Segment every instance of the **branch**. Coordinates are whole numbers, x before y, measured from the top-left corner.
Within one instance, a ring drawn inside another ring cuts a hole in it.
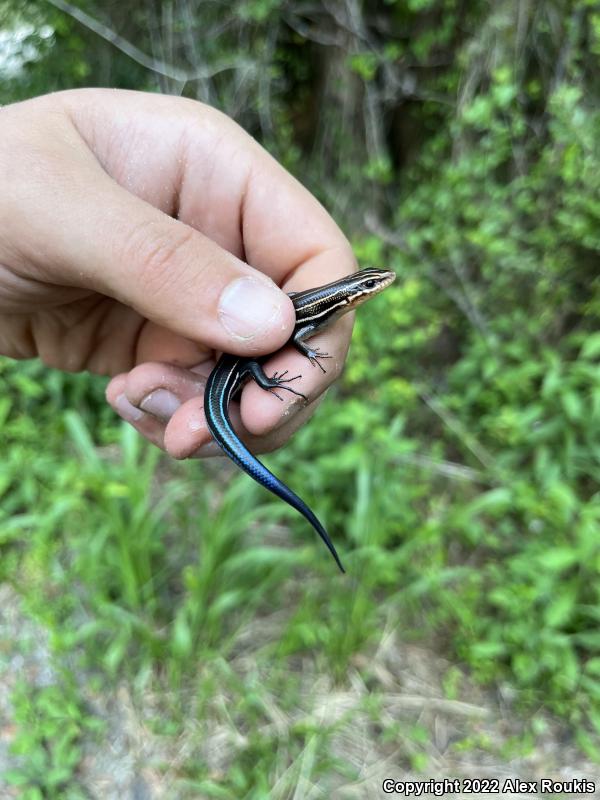
[[[253,66],[251,62],[242,59],[222,64],[215,67],[189,72],[149,56],[108,26],[89,15],[81,9],[64,0],[45,0],[50,4],[67,14],[108,42],[140,65],[160,75],[182,83],[210,78],[219,73],[227,70]]]
[[[449,263],[459,283],[459,289],[454,289],[444,274],[445,264],[434,262],[428,260],[424,262],[429,268],[427,272],[428,277],[452,300],[469,321],[479,332],[484,339],[489,342],[489,330],[486,322],[470,295],[468,284],[462,271],[455,261],[450,259]],[[404,253],[408,253],[408,247],[405,239],[401,233],[388,229],[373,211],[368,211],[364,218],[366,228],[379,237],[386,243]]]

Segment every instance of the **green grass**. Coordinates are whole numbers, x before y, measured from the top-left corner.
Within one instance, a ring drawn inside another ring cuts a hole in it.
[[[124,424],[112,422],[96,429],[75,411],[56,413],[48,397],[34,409],[22,410],[23,394],[9,408],[5,398],[4,429],[9,447],[3,466],[2,578],[16,589],[26,612],[47,631],[59,678],[52,686],[35,688],[22,683],[14,690],[15,750],[22,758],[5,778],[22,787],[25,797],[79,797],[80,739],[102,735],[104,723],[86,699],[125,681],[135,693],[161,695],[160,711],[149,723],[168,749],[180,736],[190,742],[190,757],[177,766],[176,777],[181,797],[287,797],[294,786],[331,787],[358,779],[359,771],[337,752],[359,718],[383,748],[401,741],[407,768],[428,771],[427,732],[390,718],[382,725],[385,694],[375,689],[329,716],[318,710],[326,700],[347,691],[353,680],[370,681],[367,654],[381,645],[383,633],[396,630],[405,642],[436,636],[443,651],[470,664],[473,674],[488,682],[509,674],[524,705],[537,708],[551,686],[548,708],[564,709],[589,756],[598,757],[593,734],[598,672],[595,659],[579,661],[575,641],[593,648],[593,631],[581,623],[594,617],[587,576],[577,551],[563,544],[502,538],[506,522],[535,502],[517,479],[494,489],[494,473],[474,484],[475,469],[457,478],[448,461],[415,457],[415,438],[406,435],[402,416],[391,422],[389,437],[354,415],[353,401],[323,404],[323,429],[337,437],[334,455],[310,425],[299,434],[292,447],[271,459],[275,469],[308,498],[331,530],[343,554],[349,574],[343,578],[303,520],[235,470],[198,462],[172,463]],[[225,734],[223,771],[215,770],[205,752],[206,730]],[[581,511],[567,534],[593,550],[586,514],[594,511]],[[460,674],[450,671],[445,684],[447,697],[456,697]],[[13,386],[20,367],[4,364],[4,374]],[[466,737],[464,748],[483,747],[481,739]],[[93,415],[95,387],[89,396],[88,421]],[[564,629],[580,619],[579,632]],[[558,516],[556,536],[565,517]]]
[[[239,109],[240,121],[307,185],[353,236],[359,263],[391,266],[399,274],[395,285],[359,312],[345,377],[316,415],[269,464],[314,508],[331,533],[349,573],[343,578],[303,519],[234,470],[205,463],[171,463],[116,420],[103,399],[103,381],[46,369],[34,361],[17,365],[0,359],[0,579],[51,649],[53,684],[13,686],[14,745],[20,756],[10,777],[26,797],[78,797],[94,726],[115,722],[102,700],[124,690],[141,709],[132,733],[155,750],[154,776],[180,797],[282,798],[330,796],[342,784],[380,792],[363,774],[370,753],[388,768],[432,774],[441,757],[436,742],[448,727],[451,758],[463,752],[519,761],[562,720],[557,749],[572,768],[571,738],[594,760],[600,760],[600,582],[600,283],[597,266],[600,249],[598,65],[600,23],[588,0],[538,4],[515,23],[512,4],[432,2],[361,4],[362,52],[340,52],[282,24],[279,2],[241,2],[233,25],[222,31],[221,12],[204,3],[167,22],[148,8],[129,23],[140,49],[153,51],[154,32],[167,26],[173,57],[187,52],[190,29],[201,37],[216,24],[221,33],[202,45],[203,66],[219,67],[240,52],[256,62],[242,96],[267,98],[269,103],[240,103],[239,70],[220,70],[213,80],[187,82],[185,94],[212,98],[224,110]],[[32,31],[18,46],[38,53],[0,85],[0,103],[88,82],[157,90],[153,76],[51,5],[5,2],[0,8],[5,31]],[[476,691],[475,682],[510,700],[507,720],[532,720],[505,735],[460,700]],[[403,694],[406,675],[412,691],[430,685],[443,718],[438,731],[420,697],[415,715]],[[416,641],[446,659],[441,676],[406,662]],[[331,17],[331,40],[349,41],[344,20]],[[323,87],[331,113],[314,113],[315,91]],[[462,728],[442,715],[466,714]]]
[[[53,685],[35,689],[25,680],[19,681],[11,697],[17,731],[12,743],[12,751],[18,759],[18,765],[6,771],[3,777],[7,784],[21,789],[20,797],[24,800],[43,800],[49,799],[84,800],[88,795],[78,781],[77,770],[82,758],[81,743],[85,734],[97,738],[103,731],[102,723],[86,709],[73,682],[73,675],[63,674]]]

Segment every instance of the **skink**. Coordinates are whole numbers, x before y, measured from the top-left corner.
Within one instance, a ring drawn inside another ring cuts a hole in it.
[[[247,380],[252,379],[264,390],[270,390],[282,399],[275,390],[284,389],[302,397],[307,398],[287,384],[301,377],[285,378],[287,371],[268,377],[261,366],[269,356],[254,358],[223,354],[208,378],[204,396],[204,407],[207,425],[213,437],[228,457],[256,481],[297,510],[314,528],[329,549],[340,570],[344,570],[335,548],[322,524],[304,501],[267,469],[245,446],[234,431],[229,414],[229,404]],[[374,269],[364,269],[339,280],[318,288],[289,294],[296,312],[296,321],[293,333],[288,342],[309,359],[313,367],[317,365],[322,371],[326,371],[320,361],[331,356],[305,344],[305,340],[334,323],[339,317],[355,308],[390,285],[396,277],[393,271]]]

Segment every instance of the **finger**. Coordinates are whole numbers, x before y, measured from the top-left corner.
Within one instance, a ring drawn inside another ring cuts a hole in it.
[[[291,290],[308,288],[332,281],[355,270],[355,260],[348,241],[331,217],[309,191],[304,187],[239,126],[219,111],[196,101],[140,92],[88,89],[63,92],[53,96],[62,101],[87,145],[110,176],[133,194],[197,230],[221,247],[268,275],[279,285],[286,284]]]
[[[181,336],[166,328],[147,321],[140,330],[134,354],[135,362],[131,366],[148,362],[163,362],[188,367],[198,363],[207,357],[207,348],[187,338]]]
[[[281,346],[293,330],[294,311],[290,300],[270,279],[254,270],[198,232],[146,205],[100,174],[85,176],[94,187],[95,203],[80,214],[74,207],[66,210],[74,223],[74,231],[68,240],[53,237],[51,229],[60,223],[49,214],[30,234],[46,240],[46,252],[61,263],[66,277],[110,296],[133,308],[158,325],[219,350],[236,353],[268,352]],[[85,274],[81,275],[81,264],[88,265]]]
[[[107,391],[107,397],[111,403],[119,392],[123,392],[130,404],[138,409],[154,416],[164,423],[168,422],[180,406],[191,398],[203,396],[206,375],[171,364],[154,362],[141,364],[122,376],[118,376],[112,380]],[[112,389],[112,384],[118,381],[117,389]],[[206,368],[210,372],[210,365]]]
[[[174,458],[185,458],[195,455],[205,456],[223,454],[209,432],[204,414],[203,391],[207,375],[213,366],[210,361],[192,370],[185,369],[166,364],[142,364],[124,375],[119,375],[111,381],[107,389],[107,399],[116,411],[151,440],[157,442]],[[316,406],[313,402],[309,405],[289,393],[284,392],[283,416],[280,408],[282,404],[263,390],[259,390],[267,399],[259,398],[256,404],[259,413],[257,418],[252,407],[247,404],[247,417],[251,424],[252,433],[242,424],[239,404],[233,403],[230,411],[234,427],[253,452],[267,452],[282,445],[312,413]],[[263,405],[272,409],[275,413],[259,415]],[[155,424],[151,425],[147,418],[154,416]]]
[[[119,416],[134,427],[147,439],[161,449],[165,449],[164,439],[165,423],[154,416],[146,413],[131,403],[126,393],[127,379],[127,373],[115,376],[108,385],[106,391],[106,399]]]
[[[223,455],[223,452],[213,439],[207,426],[202,398],[193,398],[182,405],[174,414],[165,429],[164,441],[166,451],[175,458],[202,457]],[[304,407],[277,427],[259,436],[251,434],[242,423],[238,403],[233,403],[230,407],[230,416],[233,427],[240,439],[252,453],[257,454],[270,452],[282,446],[311,415],[314,410],[313,404]],[[269,394],[270,402],[282,405],[277,399]]]
[[[263,366],[266,375],[271,376],[276,372],[288,370],[291,375],[301,375],[300,379],[294,381],[293,388],[307,397],[311,408],[311,413],[316,409],[315,402],[339,376],[342,370],[347,347],[347,340],[342,339],[332,330],[326,338],[324,333],[310,341],[321,343],[327,338],[330,342],[340,339],[331,349],[337,354],[327,362],[325,374],[311,368],[309,362],[306,358],[291,347],[287,347],[268,359]],[[248,382],[242,391],[240,407],[242,421],[245,429],[252,435],[263,436],[288,422],[292,416],[302,411],[307,406],[307,402],[289,392],[283,391],[284,403],[267,402],[268,393],[254,382]]]
[[[335,222],[315,198],[253,139],[228,118],[216,110],[197,102],[132,92],[107,92],[100,89],[64,93],[69,100],[79,128],[110,174],[131,191],[153,204],[171,213],[175,202],[178,219],[267,275],[286,290],[301,290],[328,283],[354,271],[356,262],[349,243]],[[351,322],[347,318],[328,333],[325,348],[344,356],[351,331]],[[106,120],[110,121],[111,141],[121,144],[110,149],[100,145]],[[127,169],[125,173],[120,148],[126,151]],[[98,109],[102,109],[103,128],[98,127]]]
[[[144,317],[189,339],[202,342],[213,348],[242,354],[273,351],[285,342],[293,329],[294,311],[291,301],[268,277],[252,268],[200,232],[142,201],[120,186],[105,173],[92,155],[79,152],[83,147],[75,132],[65,129],[53,144],[52,158],[45,153],[44,169],[47,188],[34,194],[18,181],[10,184],[11,204],[7,212],[12,240],[20,244],[19,261],[33,268],[33,278],[90,288],[115,298],[137,310]]]

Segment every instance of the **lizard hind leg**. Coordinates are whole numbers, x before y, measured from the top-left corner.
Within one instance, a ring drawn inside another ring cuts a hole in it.
[[[301,374],[290,378],[283,377],[288,374],[288,369],[281,373],[275,372],[270,379],[264,371],[261,364],[257,361],[252,361],[247,364],[246,368],[248,373],[262,389],[269,391],[283,401],[283,398],[274,390],[279,389],[284,389],[302,398],[308,402],[308,398],[300,392],[287,385],[293,381],[301,378]]]

